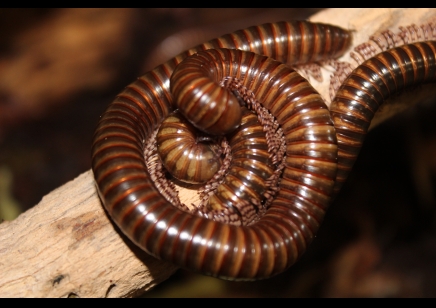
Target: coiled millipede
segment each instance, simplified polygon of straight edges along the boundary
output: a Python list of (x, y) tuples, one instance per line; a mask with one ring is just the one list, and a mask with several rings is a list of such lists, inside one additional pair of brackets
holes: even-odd
[[(92, 151), (92, 167), (100, 196), (109, 214), (125, 234), (140, 247), (156, 257), (170, 261), (182, 267), (224, 279), (251, 280), (265, 278), (281, 273), (299, 258), (315, 235), (329, 202), (336, 172), (336, 137), (329, 112), (321, 97), (304, 78), (283, 63), (296, 64), (319, 61), (340, 56), (351, 44), (351, 36), (347, 31), (333, 26), (302, 21), (267, 24), (238, 31), (211, 41), (190, 50), (157, 67), (128, 86), (115, 98), (101, 118), (95, 133)], [(286, 141), (286, 152), (285, 165), (278, 194), (261, 218), (249, 226), (236, 226), (213, 221), (177, 209), (161, 195), (151, 180), (144, 161), (144, 143), (162, 121), (175, 107), (169, 89), (169, 80), (174, 69), (183, 59), (201, 50), (229, 48), (233, 51), (222, 49), (218, 54), (231, 60), (227, 66), (230, 70), (220, 77), (230, 76), (238, 78), (274, 116), (282, 127)]]
[[(202, 188), (200, 197), (201, 203), (195, 208), (195, 213), (217, 221), (239, 225), (247, 225), (251, 223), (260, 215), (259, 211), (266, 206), (261, 204), (265, 193), (273, 195), (269, 183), (275, 184), (280, 173), (276, 173), (263, 128), (255, 114), (246, 108), (242, 108), (241, 126), (228, 136), (228, 148), (231, 155), (219, 170), (212, 175), (206, 186)], [(159, 130), (163, 127), (161, 135), (156, 138), (159, 152), (159, 143), (163, 140), (162, 144), (165, 149), (170, 148), (173, 157), (181, 156), (181, 160), (174, 160), (181, 163), (178, 169), (172, 166), (165, 166), (171, 175), (183, 175), (186, 168), (186, 176), (191, 182), (192, 176), (204, 172), (210, 168), (202, 156), (206, 156), (211, 151), (206, 148), (205, 155), (201, 155), (202, 147), (198, 148), (203, 142), (193, 142), (191, 132), (184, 131), (184, 127), (187, 123), (181, 115), (177, 113), (171, 115), (166, 119), (171, 119), (170, 123), (163, 122)], [(216, 159), (212, 159), (212, 168), (218, 163)], [(175, 204), (184, 209), (188, 207), (180, 206), (179, 199)], [(178, 127), (177, 131), (170, 132), (174, 127)], [(168, 193), (167, 189), (162, 189), (162, 193)], [(149, 172), (153, 177), (154, 169)], [(190, 155), (194, 152), (199, 155)]]

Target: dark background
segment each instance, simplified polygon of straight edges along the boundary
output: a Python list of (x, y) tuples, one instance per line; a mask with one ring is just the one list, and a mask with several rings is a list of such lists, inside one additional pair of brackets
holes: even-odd
[[(90, 150), (93, 132), (100, 115), (118, 92), (137, 77), (180, 52), (204, 41), (238, 29), (266, 22), (295, 19), (304, 19), (321, 9), (305, 9), (0, 9), (0, 219), (9, 220), (39, 202), (44, 195), (90, 169)], [(435, 177), (436, 171), (436, 151), (435, 106), (420, 106), (377, 127), (369, 134), (349, 181), (331, 207), (316, 239), (299, 263), (283, 274), (268, 280), (250, 283), (226, 282), (181, 270), (144, 296), (292, 297), (436, 297)]]

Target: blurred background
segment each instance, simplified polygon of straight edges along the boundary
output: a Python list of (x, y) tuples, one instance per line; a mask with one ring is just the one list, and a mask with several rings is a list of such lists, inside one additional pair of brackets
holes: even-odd
[[(306, 19), (321, 8), (277, 9), (189, 9), (0, 9), (0, 220), (11, 220), (39, 202), (44, 195), (90, 169), (91, 163), (90, 154), (93, 132), (100, 116), (118, 92), (137, 77), (186, 49), (226, 33), (253, 25), (281, 20)], [(331, 207), (317, 237), (301, 260), (287, 272), (268, 280), (249, 283), (226, 282), (180, 270), (168, 280), (143, 296), (151, 297), (436, 297), (436, 232), (435, 228), (436, 146), (436, 103), (428, 106), (419, 106), (379, 126), (369, 134), (349, 181)]]

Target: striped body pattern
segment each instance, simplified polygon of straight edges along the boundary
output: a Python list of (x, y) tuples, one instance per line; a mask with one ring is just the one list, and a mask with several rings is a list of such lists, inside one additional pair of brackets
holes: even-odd
[[(351, 38), (348, 32), (337, 27), (301, 21), (266, 24), (238, 31), (208, 42), (190, 50), (157, 67), (126, 87), (109, 106), (101, 118), (95, 132), (92, 153), (92, 167), (100, 196), (108, 213), (125, 234), (135, 243), (150, 254), (178, 265), (204, 274), (226, 279), (249, 280), (266, 278), (283, 272), (298, 259), (314, 237), (327, 209), (335, 178), (337, 149), (335, 132), (328, 110), (320, 96), (306, 80), (288, 66), (281, 63), (294, 64), (320, 61), (341, 55), (350, 44)], [(237, 226), (207, 219), (177, 209), (161, 194), (150, 177), (144, 159), (144, 144), (165, 117), (177, 107), (170, 92), (170, 77), (175, 68), (183, 59), (200, 51), (214, 49), (204, 55), (220, 58), (231, 65), (223, 65), (223, 75), (218, 78), (229, 76), (238, 78), (274, 116), (282, 127), (286, 143), (286, 154), (283, 173), (279, 184), (280, 190), (262, 217), (254, 223), (247, 226)]]
[(394, 95), (400, 93), (405, 89), (419, 85), (436, 81), (436, 41), (426, 41), (400, 46), (383, 52), (365, 61), (354, 70), (343, 83), (337, 92), (330, 106), (330, 110), (337, 133), (338, 143), (338, 172), (335, 187), (335, 192), (339, 191), (357, 157), (367, 131), (375, 113), (383, 102)]
[(354, 64), (347, 62), (341, 62), (333, 60), (329, 61), (335, 71), (330, 78), (330, 84), (329, 88), (330, 98), (332, 100), (340, 86), (354, 69), (365, 61), (384, 51), (397, 47), (413, 43), (427, 41), (436, 40), (436, 23), (433, 21), (429, 21), (418, 26), (414, 24), (399, 27), (399, 31), (395, 33), (389, 29), (381, 31), (371, 36), (368, 41), (362, 43), (353, 48), (353, 51), (350, 52), (350, 57), (354, 60)]
[(221, 149), (219, 145), (211, 140), (198, 134), (193, 126), (188, 122), (176, 111), (168, 116), (162, 123), (156, 137), (158, 153), (165, 168), (170, 171), (172, 176), (183, 182), (195, 184), (200, 184), (205, 183), (212, 178), (215, 173), (219, 170), (222, 164)]
[(274, 169), (263, 128), (260, 124), (255, 114), (243, 107), (240, 126), (234, 133), (229, 136), (229, 144), (231, 148), (232, 158), (230, 165), (223, 179), (213, 192), (208, 194), (206, 202), (200, 207), (202, 216), (210, 218), (217, 221), (239, 225), (249, 225), (255, 220), (262, 211), (264, 195), (267, 191), (267, 181), (274, 173)]

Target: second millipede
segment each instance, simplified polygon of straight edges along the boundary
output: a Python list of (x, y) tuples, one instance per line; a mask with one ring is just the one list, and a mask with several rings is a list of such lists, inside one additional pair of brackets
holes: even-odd
[[(328, 110), (320, 96), (305, 79), (281, 62), (293, 65), (303, 63), (320, 61), (340, 56), (352, 42), (349, 32), (334, 26), (300, 21), (267, 24), (238, 31), (193, 48), (149, 72), (125, 88), (110, 105), (102, 117), (95, 132), (92, 153), (92, 167), (100, 196), (109, 214), (125, 234), (140, 247), (156, 257), (172, 262), (182, 267), (220, 278), (242, 280), (263, 279), (283, 272), (299, 258), (314, 237), (328, 205), (336, 171), (336, 137)], [(221, 223), (195, 216), (177, 209), (161, 196), (151, 180), (146, 168), (143, 156), (144, 143), (165, 117), (175, 108), (169, 88), (169, 79), (175, 67), (185, 58), (197, 52), (214, 48), (226, 48), (249, 51), (253, 53), (229, 52), (228, 56), (236, 55), (231, 73), (245, 83), (266, 106), (284, 128), (287, 148), (285, 167), (279, 193), (262, 218), (252, 225), (240, 227)]]

